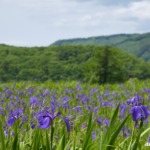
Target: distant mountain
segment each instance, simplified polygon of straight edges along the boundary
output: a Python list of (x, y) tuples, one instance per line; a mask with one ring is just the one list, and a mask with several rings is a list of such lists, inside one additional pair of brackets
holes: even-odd
[(52, 45), (60, 46), (63, 45), (90, 45), (103, 46), (107, 46), (105, 45), (116, 47), (120, 49), (129, 53), (135, 54), (138, 57), (150, 62), (150, 33), (145, 33), (143, 34), (121, 34), (106, 36), (101, 36), (85, 38), (79, 38), (64, 40), (59, 40), (53, 43)]

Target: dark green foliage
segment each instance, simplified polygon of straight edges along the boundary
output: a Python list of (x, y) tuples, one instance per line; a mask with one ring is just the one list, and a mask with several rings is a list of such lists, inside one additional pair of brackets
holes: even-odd
[(99, 83), (116, 82), (122, 82), (134, 77), (141, 79), (149, 78), (150, 76), (150, 68), (149, 70), (150, 65), (149, 63), (145, 63), (145, 62), (141, 60), (136, 58), (136, 57), (123, 52), (118, 50), (118, 49), (108, 46), (104, 46), (106, 47), (100, 47), (94, 51), (94, 55), (93, 57), (88, 63), (86, 70), (86, 75), (87, 81), (89, 81)]
[(61, 46), (39, 47), (34, 47), (30, 48), (22, 47), (16, 47), (12, 46), (0, 45), (0, 81), (3, 82), (15, 80), (19, 81), (22, 80), (34, 80), (42, 82), (49, 80), (56, 81), (65, 80), (63, 81), (79, 80), (83, 82), (97, 82), (101, 83), (112, 82), (120, 82), (128, 80), (131, 77), (136, 77), (140, 79), (145, 79), (150, 77), (150, 64), (143, 61), (133, 56), (119, 50), (115, 48), (107, 46), (106, 47), (90, 46)]

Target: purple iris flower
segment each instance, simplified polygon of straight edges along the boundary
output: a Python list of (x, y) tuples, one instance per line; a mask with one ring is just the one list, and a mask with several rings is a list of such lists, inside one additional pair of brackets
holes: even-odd
[(92, 131), (92, 140), (95, 140), (96, 138), (96, 131)]
[(90, 90), (90, 96), (91, 96), (99, 90), (96, 88), (94, 88)]
[(106, 97), (110, 95), (109, 91), (104, 91), (104, 96), (106, 96)]
[(14, 111), (10, 110), (9, 115), (7, 122), (7, 125), (10, 126), (11, 126), (15, 123), (16, 119), (21, 118), (19, 117), (23, 116), (23, 109), (22, 108), (18, 108)]
[(5, 114), (2, 108), (0, 106), (0, 114), (4, 116)]
[(87, 124), (82, 124), (82, 128), (84, 129), (87, 128)]
[(62, 116), (60, 112), (59, 112), (56, 114), (51, 113), (47, 112), (40, 112), (38, 116), (37, 117), (39, 123), (38, 126), (40, 128), (45, 129), (50, 127), (50, 125), (52, 125), (54, 119), (58, 117), (62, 119), (63, 119), (64, 123), (65, 122), (67, 129), (67, 131), (70, 131), (70, 128), (69, 119)]
[(86, 111), (87, 109), (89, 114), (90, 113), (91, 107), (91, 106), (86, 104)]
[(90, 102), (90, 98), (83, 94), (81, 96), (81, 100), (83, 104), (86, 104), (89, 100)]
[(134, 125), (137, 126), (138, 120), (141, 120), (142, 121), (147, 119), (150, 114), (150, 112), (147, 107), (142, 105), (142, 100), (144, 99), (136, 94), (135, 96), (127, 101), (128, 105), (132, 106), (131, 110), (129, 111), (132, 115), (133, 122), (134, 120), (136, 124)]
[(69, 94), (73, 94), (73, 90), (71, 89), (66, 89), (65, 92)]
[(79, 92), (80, 90), (81, 92), (82, 88), (80, 84), (79, 82), (76, 86), (76, 88)]
[(148, 143), (150, 143), (150, 136), (148, 136)]
[(130, 132), (131, 132), (130, 129), (124, 126), (122, 129), (123, 133), (123, 136), (126, 137), (130, 136), (131, 135)]
[(46, 89), (43, 94), (43, 97), (46, 97), (50, 95), (50, 92)]
[(32, 96), (34, 97), (30, 97), (30, 102), (31, 108), (34, 108), (38, 106), (39, 102), (37, 98), (38, 97)]
[(130, 111), (130, 112), (132, 115), (132, 117), (133, 121), (137, 122), (138, 120), (142, 120), (147, 119), (150, 114), (150, 112), (146, 106), (139, 105), (141, 106), (133, 106)]
[(107, 102), (103, 101), (101, 104), (102, 107), (114, 107), (116, 105), (111, 102)]
[(142, 104), (141, 101), (144, 99), (142, 97), (137, 95), (136, 93), (134, 97), (129, 99), (127, 102), (127, 104), (131, 106), (136, 106), (134, 105), (138, 106)]
[(22, 117), (22, 121), (20, 125), (19, 126), (20, 129), (24, 123), (28, 121), (28, 117), (26, 116), (27, 117), (23, 116)]
[(94, 113), (97, 113), (98, 112), (98, 108), (96, 107), (94, 107), (93, 110)]
[(68, 96), (64, 96), (62, 99), (64, 103), (67, 103), (69, 100)]
[(38, 100), (37, 97), (33, 96), (34, 97), (30, 97), (30, 105), (34, 104), (38, 104)]
[(8, 90), (5, 91), (6, 96), (7, 100), (11, 95), (12, 97), (13, 92), (8, 89)]
[(121, 104), (120, 107), (120, 116), (123, 116), (125, 114), (125, 110), (126, 110), (128, 106), (124, 104)]
[(100, 96), (99, 98), (99, 102), (103, 102), (103, 96)]
[(103, 122), (104, 126), (108, 127), (110, 123), (110, 119), (109, 121), (107, 118), (103, 120)]
[(77, 106), (72, 109), (75, 110), (77, 112), (81, 113), (82, 111), (82, 107), (81, 106)]
[(97, 118), (97, 123), (102, 124), (103, 124), (103, 119), (100, 117)]
[(33, 120), (31, 120), (30, 125), (33, 130), (36, 126), (36, 125)]
[(9, 134), (8, 130), (5, 130), (4, 133), (4, 134), (6, 138)]

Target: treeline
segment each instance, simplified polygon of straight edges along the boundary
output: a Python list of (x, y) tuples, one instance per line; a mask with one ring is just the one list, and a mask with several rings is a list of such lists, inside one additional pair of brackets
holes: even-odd
[(18, 81), (23, 80), (36, 80), (42, 82), (48, 80), (57, 81), (62, 80), (66, 81), (74, 80), (78, 80), (84, 82), (94, 82), (98, 83), (115, 82), (122, 82), (127, 80), (130, 78), (135, 77), (139, 79), (143, 79), (150, 78), (150, 64), (143, 61), (134, 56), (119, 50), (115, 48), (106, 46), (102, 47), (94, 46), (60, 46), (38, 47), (27, 48), (25, 47), (17, 47), (4, 45), (0, 45), (0, 81), (5, 82), (14, 80)]

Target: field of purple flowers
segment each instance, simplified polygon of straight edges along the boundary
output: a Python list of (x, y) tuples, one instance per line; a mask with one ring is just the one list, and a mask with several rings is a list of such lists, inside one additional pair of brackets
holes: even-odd
[(134, 79), (122, 84), (91, 85), (74, 82), (67, 83), (63, 82), (59, 83), (47, 82), (43, 84), (34, 82), (25, 82), (2, 84), (0, 86), (0, 149), (5, 150), (114, 150), (112, 149), (121, 150), (134, 150), (138, 149), (145, 150), (150, 148), (150, 125), (149, 121), (150, 109), (150, 80), (144, 81), (139, 81)]

